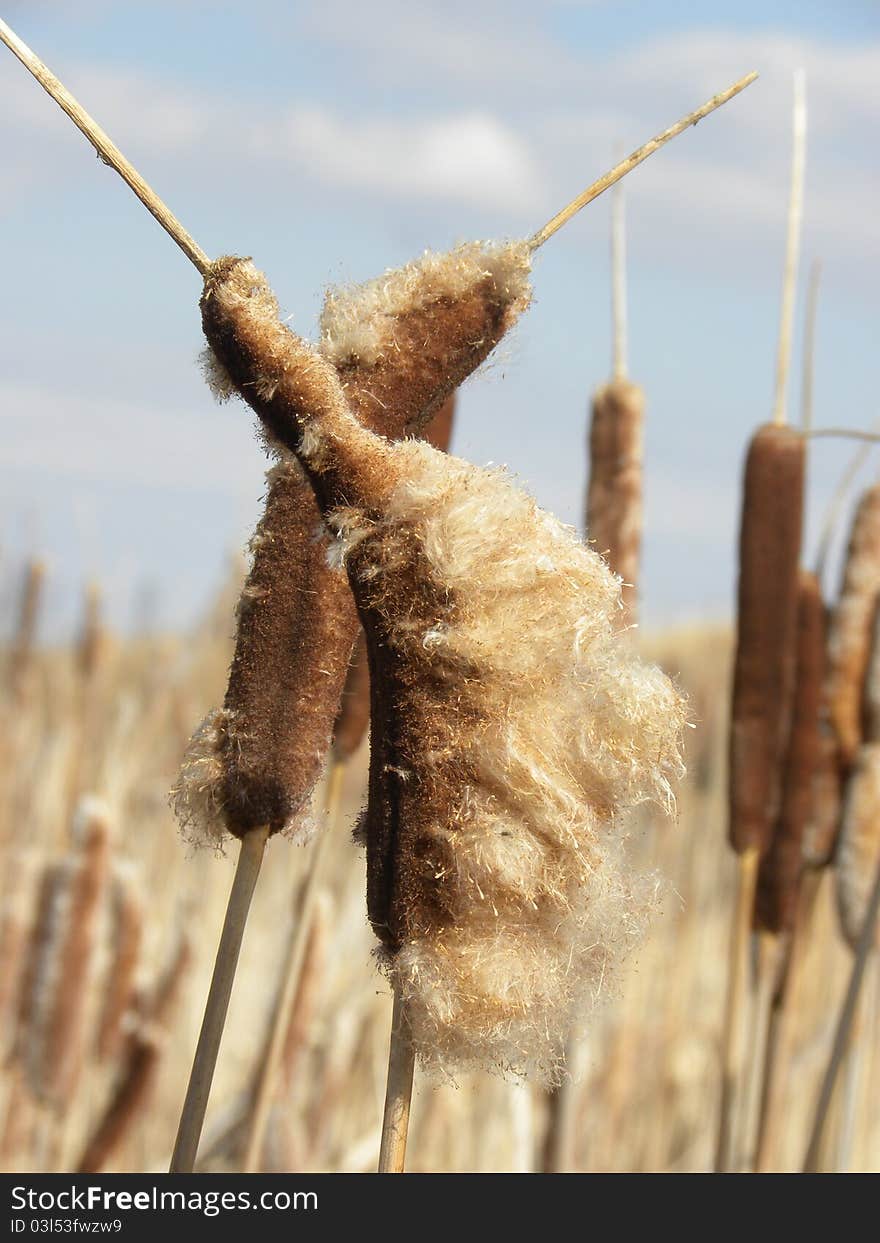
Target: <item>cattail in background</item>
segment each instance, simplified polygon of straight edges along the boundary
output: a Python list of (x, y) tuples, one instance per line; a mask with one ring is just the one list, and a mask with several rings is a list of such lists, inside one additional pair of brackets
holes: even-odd
[(621, 578), (625, 625), (636, 623), (643, 510), (642, 496), (644, 392), (626, 378), (625, 240), (622, 186), (618, 184), (613, 193), (612, 240), (612, 292), (614, 335), (614, 362), (612, 379), (595, 393), (592, 402), (589, 440), (590, 470), (587, 496), (586, 529), (589, 542), (605, 559), (611, 570)]
[(77, 1166), (79, 1172), (96, 1172), (106, 1168), (123, 1148), (137, 1122), (143, 1119), (153, 1097), (163, 1056), (168, 1045), (172, 1024), (181, 1000), (184, 986), (192, 960), (192, 946), (185, 934), (180, 940), (173, 959), (148, 1002), (142, 1005), (126, 1051), (125, 1065), (109, 1101), (86, 1144)]
[(863, 690), (870, 652), (872, 623), (876, 599), (880, 588), (880, 485), (874, 485), (861, 496), (852, 525), (839, 597), (831, 616), (828, 656), (829, 668), (829, 716), (837, 738), (841, 766), (845, 772), (854, 764), (863, 735)]
[(795, 688), (790, 733), (784, 770), (782, 800), (779, 821), (769, 849), (762, 857), (758, 873), (755, 908), (755, 927), (777, 934), (793, 928), (802, 864), (802, 836), (811, 816), (813, 792), (812, 779), (820, 752), (820, 706), (824, 675), (826, 631), (825, 610), (818, 579), (809, 571), (801, 571), (798, 584), (796, 666)]
[(730, 737), (730, 842), (739, 854), (754, 850), (760, 856), (768, 849), (781, 804), (782, 760), (788, 735), (795, 668), (798, 580), (804, 490), (805, 442), (799, 430), (770, 424), (757, 430), (749, 447), (744, 476), (739, 558), (738, 621)]
[(13, 699), (19, 699), (24, 694), (32, 664), (34, 647), (36, 642), (47, 567), (42, 559), (32, 558), (25, 568), (22, 584), (15, 632), (9, 655), (8, 682)]
[(96, 1041), (97, 1055), (103, 1061), (109, 1061), (117, 1055), (124, 1040), (126, 1019), (133, 1007), (137, 994), (137, 979), (144, 929), (144, 906), (136, 872), (131, 865), (116, 863), (113, 872), (111, 886), (111, 959), (103, 989), (104, 994)]
[(83, 614), (77, 648), (77, 664), (84, 684), (91, 683), (101, 667), (108, 643), (108, 637), (102, 615), (102, 595), (100, 585), (93, 580), (86, 585)]
[(83, 1063), (89, 1013), (90, 986), (97, 956), (99, 919), (107, 882), (110, 838), (107, 812), (96, 800), (84, 800), (79, 809), (74, 848), (64, 862), (49, 865), (44, 875), (25, 984), (17, 1050), (33, 1094), (60, 1111), (73, 1095)]
[[(8, 876), (15, 876), (15, 884), (4, 894), (0, 916), (0, 1032), (4, 1033), (3, 1042), (8, 1043), (6, 1033), (13, 1031), (19, 1006), (28, 942), (30, 905), (33, 899), (32, 884), (33, 862), (24, 852), (19, 851), (7, 859)], [(0, 1048), (0, 1056), (7, 1051)]]
[(791, 176), (772, 422), (758, 428), (750, 442), (745, 463), (740, 523), (737, 628), (729, 738), (728, 837), (738, 857), (737, 899), (732, 913), (727, 992), (722, 1035), (722, 1073), (715, 1170), (726, 1171), (732, 1156), (734, 1095), (739, 1074), (738, 1041), (745, 969), (745, 949), (750, 933), (759, 860), (768, 851), (781, 808), (784, 759), (790, 728), (795, 668), (799, 563), (801, 546), (807, 444), (802, 432), (786, 426), (786, 404), (801, 227), (806, 146), (806, 103), (804, 74), (794, 74)]

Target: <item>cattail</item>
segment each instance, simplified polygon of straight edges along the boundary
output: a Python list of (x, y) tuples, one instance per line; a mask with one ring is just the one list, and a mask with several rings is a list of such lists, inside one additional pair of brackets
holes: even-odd
[[(502, 471), (480, 470), (415, 441), (393, 443), (370, 434), (349, 412), (338, 378), (318, 355), (277, 322), (277, 307), (264, 278), (249, 265), (221, 260), (206, 281), (218, 320), (211, 329), (237, 367), (237, 380), (271, 430), (301, 457), (336, 540), (335, 559), (345, 566), (367, 634), (373, 681), (370, 795), (366, 818), (369, 913), (417, 1050), (428, 1063), (456, 1066), (475, 1063), (554, 1074), (568, 1018), (632, 935), (638, 919), (629, 880), (616, 859), (615, 821), (624, 808), (649, 796), (670, 800), (669, 780), (680, 772), (681, 701), (663, 674), (640, 665), (614, 631), (620, 586), (599, 557), (519, 491)], [(527, 302), (527, 249), (510, 247), (508, 260)]]
[(71, 1099), (82, 1067), (89, 1014), (90, 983), (96, 957), (99, 916), (106, 886), (109, 854), (109, 831), (105, 811), (93, 800), (84, 800), (79, 812), (75, 850), (59, 865), (50, 865), (43, 877), (19, 1029), (18, 1052), (33, 1093), (56, 1109), (63, 1108)]
[(32, 897), (30, 882), (31, 869), (20, 856), (10, 858), (8, 865), (10, 874), (16, 877), (16, 889), (5, 895), (0, 920), (0, 1031), (7, 1033), (13, 1028), (20, 1001), (28, 942), (28, 927), (27, 906)]
[(613, 379), (595, 393), (592, 403), (590, 427), (590, 472), (587, 496), (586, 528), (588, 539), (622, 581), (623, 618), (628, 625), (636, 623), (643, 510), (642, 494), (644, 393), (638, 386), (628, 381), (626, 374), (627, 337), (625, 252), (626, 244), (622, 183), (612, 191), (611, 244), (613, 342)]
[[(285, 459), (271, 472), (266, 510), (254, 541), (254, 563), (240, 602), (237, 642), (224, 709), (204, 721), (189, 748), (174, 797), (177, 814), (192, 836), (219, 842), (227, 830), (237, 837), (261, 824), (274, 832), (295, 827), (323, 765), (358, 628), (357, 614), (344, 575), (327, 564), (327, 544), (312, 490), (297, 463)], [(422, 260), (365, 285), (329, 294), (322, 317), (320, 352), (310, 356), (332, 362), (353, 412), (364, 425), (392, 439), (422, 430), (433, 414), (439, 419), (438, 436), (452, 413), (441, 408), (453, 389), (482, 362), (524, 306), (519, 266), (491, 247), (468, 246), (447, 256), (425, 255)], [(228, 319), (237, 313), (228, 297), (233, 281), (222, 282), (226, 273), (247, 271), (238, 260), (221, 260), (211, 269), (202, 303), (204, 327), (211, 347), (208, 376), (218, 397), (239, 390), (260, 414), (271, 438), (276, 397), (272, 390), (244, 388), (253, 365), (253, 350), (267, 344), (230, 333)], [(412, 342), (419, 342), (418, 359), (411, 358)]]
[(622, 579), (622, 600), (627, 620), (632, 622), (636, 619), (642, 523), (642, 476), (644, 393), (638, 386), (624, 379), (615, 379), (598, 390), (593, 398), (590, 431), (590, 474), (587, 502), (587, 535), (594, 548), (604, 557), (612, 571)]
[(846, 787), (839, 840), (835, 860), (838, 905), (844, 935), (852, 948), (856, 945), (863, 927), (874, 878), (880, 861), (880, 742), (869, 742), (860, 748)]
[(852, 526), (839, 598), (831, 617), (828, 654), (829, 670), (829, 716), (838, 741), (841, 768), (846, 772), (853, 765), (863, 734), (862, 697), (871, 644), (871, 628), (876, 600), (880, 589), (880, 484), (866, 490), (860, 500)]
[(155, 1092), (157, 1078), (175, 1012), (178, 1007), (192, 958), (192, 949), (188, 938), (182, 937), (174, 958), (161, 981), (152, 1000), (144, 1009), (141, 1022), (134, 1032), (128, 1048), (126, 1067), (106, 1108), (87, 1143), (77, 1167), (80, 1173), (101, 1171), (122, 1148), (138, 1119), (143, 1117)]
[(137, 992), (137, 978), (144, 927), (144, 909), (140, 890), (133, 868), (117, 864), (112, 884), (112, 957), (104, 988), (104, 995), (98, 1030), (96, 1045), (98, 1056), (102, 1061), (109, 1061), (119, 1052), (125, 1032), (125, 1021), (133, 1006)]
[[(366, 641), (361, 630), (353, 650), (339, 709), (334, 727), (333, 742), (334, 756), (341, 761), (347, 761), (355, 753), (367, 731), (370, 710), (369, 669)], [(423, 438), (437, 449), (448, 451), (452, 433), (455, 408), (455, 396), (451, 395), (444, 403), (424, 429)]]
[(826, 633), (825, 610), (818, 578), (810, 572), (801, 571), (798, 585), (796, 675), (790, 735), (785, 763), (781, 812), (770, 848), (762, 858), (758, 874), (755, 911), (755, 927), (774, 933), (790, 931), (794, 923), (802, 864), (802, 840), (806, 825), (810, 822), (814, 775), (821, 749), (819, 718), (824, 670)]
[(87, 584), (82, 621), (77, 649), (77, 665), (81, 676), (85, 684), (91, 682), (100, 668), (107, 646), (107, 636), (102, 617), (102, 596), (99, 584), (92, 581)]
[(12, 694), (18, 698), (23, 693), (32, 663), (37, 634), (46, 573), (45, 561), (34, 558), (29, 561), (25, 570), (19, 602), (17, 623), (9, 658), (9, 683)]
[(781, 802), (782, 762), (789, 728), (795, 661), (798, 567), (801, 537), (806, 442), (799, 432), (784, 425), (770, 424), (760, 427), (752, 439), (746, 460), (741, 517), (738, 604), (738, 629), (731, 717), (730, 756), (730, 842), (738, 853), (755, 848), (761, 855), (768, 849)]

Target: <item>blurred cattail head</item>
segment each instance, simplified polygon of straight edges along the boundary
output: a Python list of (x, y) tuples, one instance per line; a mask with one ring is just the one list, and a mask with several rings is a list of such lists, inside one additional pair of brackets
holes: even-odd
[(593, 397), (590, 427), (590, 471), (587, 500), (586, 535), (593, 548), (604, 557), (612, 571), (622, 579), (622, 595), (625, 623), (633, 624), (637, 619), (637, 603), (643, 512), (642, 486), (643, 450), (644, 393), (638, 386), (623, 379), (616, 379), (599, 389)]
[(841, 765), (845, 771), (852, 765), (863, 737), (863, 694), (871, 644), (871, 630), (877, 598), (880, 591), (880, 485), (875, 485), (864, 493), (860, 500), (852, 525), (839, 598), (832, 614), (829, 637), (829, 714), (838, 741)]
[(858, 942), (867, 913), (870, 895), (880, 858), (880, 742), (869, 742), (860, 747), (846, 787), (839, 840), (835, 860), (838, 905), (844, 936), (853, 948)]
[(74, 849), (61, 863), (48, 865), (42, 881), (37, 918), (33, 934), (19, 1029), (18, 1052), (33, 1094), (56, 1108), (63, 1106), (75, 1088), (83, 1064), (91, 994), (90, 985), (96, 965), (101, 911), (108, 877), (110, 841), (109, 819), (105, 807), (92, 798), (83, 800), (77, 812)]
[(792, 718), (783, 776), (783, 791), (780, 815), (770, 846), (759, 866), (755, 908), (755, 927), (776, 933), (791, 930), (794, 924), (803, 860), (803, 835), (811, 820), (814, 791), (813, 779), (821, 754), (820, 719), (826, 640), (825, 608), (818, 579), (813, 573), (801, 570), (798, 585), (796, 671)]
[(745, 466), (740, 534), (737, 632), (730, 739), (729, 829), (731, 844), (738, 853), (754, 847), (763, 854), (769, 847), (781, 804), (783, 759), (789, 731), (795, 670), (798, 568), (801, 541), (806, 442), (800, 432), (787, 426), (771, 424), (758, 428), (750, 443)]

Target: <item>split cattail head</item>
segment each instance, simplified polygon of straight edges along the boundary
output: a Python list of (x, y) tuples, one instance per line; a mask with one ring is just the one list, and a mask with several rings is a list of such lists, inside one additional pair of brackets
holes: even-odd
[(864, 493), (859, 502), (852, 525), (839, 597), (831, 618), (829, 638), (829, 714), (838, 742), (841, 766), (846, 772), (853, 763), (863, 736), (863, 695), (871, 645), (871, 633), (877, 599), (880, 592), (880, 485), (875, 485)]
[(803, 862), (803, 837), (813, 815), (814, 779), (821, 757), (820, 714), (824, 674), (826, 635), (826, 616), (819, 581), (813, 573), (801, 570), (798, 585), (796, 671), (791, 727), (784, 767), (781, 811), (771, 844), (759, 867), (755, 907), (755, 923), (757, 928), (776, 933), (790, 931), (794, 924)]
[(590, 470), (587, 499), (586, 532), (591, 545), (604, 557), (612, 571), (622, 579), (622, 597), (626, 621), (631, 624), (636, 622), (640, 555), (643, 518), (643, 446), (644, 392), (637, 386), (624, 379), (615, 379), (597, 391), (592, 402), (589, 443), (590, 453)]
[[(421, 429), (434, 413), (447, 430), (451, 424), (451, 390), (482, 362), (528, 301), (528, 258), (523, 246), (462, 249), (443, 261), (433, 255), (357, 290), (332, 295), (325, 310), (320, 354), (278, 322), (277, 303), (263, 276), (246, 260), (222, 259), (209, 272), (202, 301), (203, 322), (210, 347), (210, 377), (221, 396), (238, 391), (257, 411), (271, 443), (299, 453), (319, 491), (323, 480), (321, 440), (312, 419), (305, 446), (299, 440), (311, 408), (334, 410), (337, 421), (355, 415), (390, 438)], [(265, 514), (255, 538), (253, 566), (242, 597), (235, 654), (224, 708), (207, 719), (191, 742), (173, 798), (178, 816), (195, 839), (220, 843), (227, 831), (237, 837), (263, 824), (304, 834), (302, 814), (323, 764), (359, 624), (342, 571), (328, 565), (320, 515), (306, 476), (288, 457), (270, 477)]]
[(730, 737), (729, 829), (731, 843), (737, 853), (756, 848), (761, 854), (768, 850), (781, 805), (783, 760), (788, 737), (795, 670), (798, 574), (801, 539), (806, 446), (802, 434), (788, 426), (770, 424), (760, 427), (750, 442), (744, 473), (740, 535), (737, 631)]
[(247, 362), (258, 409), (275, 435), (302, 459), (336, 543), (335, 560), (345, 566), (367, 635), (372, 672), (370, 793), (366, 819), (369, 912), (390, 973), (402, 992), (414, 1041), (424, 1060), (451, 1068), (471, 1063), (554, 1075), (561, 1055), (562, 1034), (585, 994), (598, 990), (614, 955), (632, 940), (639, 919), (630, 876), (617, 859), (620, 814), (644, 798), (671, 802), (670, 782), (680, 774), (681, 700), (664, 674), (640, 665), (615, 631), (620, 586), (599, 557), (519, 491), (502, 472), (479, 470), (416, 441), (389, 442), (363, 428), (308, 349), (279, 326), (272, 302), (250, 273), (238, 284), (221, 337), (234, 359)]

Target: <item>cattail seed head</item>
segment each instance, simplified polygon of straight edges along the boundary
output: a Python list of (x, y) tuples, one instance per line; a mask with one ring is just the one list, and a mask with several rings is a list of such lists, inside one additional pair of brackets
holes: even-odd
[(640, 387), (620, 378), (600, 388), (593, 397), (590, 428), (590, 469), (586, 517), (587, 537), (593, 547), (604, 557), (612, 571), (622, 579), (622, 597), (626, 621), (631, 624), (636, 622), (639, 569), (643, 512), (642, 494), (644, 395)]
[(835, 857), (835, 870), (838, 906), (844, 936), (853, 948), (858, 942), (867, 912), (872, 885), (880, 859), (880, 743), (870, 742), (860, 748), (846, 786), (842, 816), (840, 836)]
[[(441, 425), (451, 425), (450, 389), (479, 365), (528, 300), (521, 251), (470, 248), (447, 257), (445, 276), (435, 255), (359, 290), (332, 295), (324, 312), (321, 355), (310, 349), (278, 322), (276, 301), (265, 280), (246, 260), (220, 260), (209, 274), (201, 304), (215, 390), (222, 396), (238, 391), (257, 411), (270, 438), (291, 436), (303, 411), (314, 405), (348, 413), (347, 402), (362, 422), (392, 439), (421, 428), (433, 413)], [(359, 624), (348, 584), (339, 567), (328, 565), (326, 538), (312, 490), (299, 466), (287, 459), (270, 476), (265, 514), (256, 536), (252, 569), (242, 598), (235, 652), (224, 710), (209, 717), (191, 741), (173, 798), (178, 817), (195, 839), (219, 843), (227, 830), (237, 837), (261, 824), (304, 832), (300, 817), (322, 768)], [(313, 428), (303, 460), (310, 465), (311, 484), (320, 486), (322, 450)], [(362, 692), (348, 703), (361, 722), (344, 731), (349, 747), (366, 726)], [(371, 345), (354, 348), (351, 325), (373, 315)], [(287, 449), (302, 449), (295, 434)]]
[(738, 627), (731, 715), (729, 799), (731, 844), (738, 853), (754, 847), (762, 853), (769, 848), (781, 801), (782, 765), (789, 727), (795, 667), (798, 565), (801, 539), (806, 442), (799, 432), (787, 426), (771, 424), (760, 427), (749, 444), (744, 477), (739, 556)]
[(853, 763), (863, 736), (863, 695), (871, 643), (871, 628), (880, 585), (880, 485), (876, 485), (864, 493), (858, 505), (851, 530), (840, 595), (831, 617), (828, 657), (829, 665), (829, 714), (838, 741), (841, 765), (846, 772)]
[(795, 688), (790, 733), (784, 769), (782, 803), (779, 821), (770, 846), (759, 867), (755, 909), (756, 928), (776, 933), (790, 931), (794, 923), (803, 859), (802, 842), (805, 829), (811, 818), (814, 788), (813, 779), (820, 757), (820, 709), (824, 674), (826, 635), (826, 614), (818, 577), (802, 569), (798, 585), (798, 621)]
[(615, 634), (620, 587), (601, 560), (515, 488), (501, 472), (481, 471), (412, 442), (388, 447), (387, 473), (399, 481), (381, 513), (337, 515), (348, 570), (367, 633), (373, 678), (370, 791), (364, 830), (368, 854), (368, 909), (389, 973), (402, 993), (414, 1042), (423, 1062), (453, 1070), (473, 1063), (553, 1076), (561, 1056), (562, 1038), (583, 999), (630, 942), (639, 921), (637, 906), (617, 855), (616, 818), (625, 808), (649, 796), (669, 801), (669, 780), (678, 774), (682, 703), (662, 673), (639, 666)]

